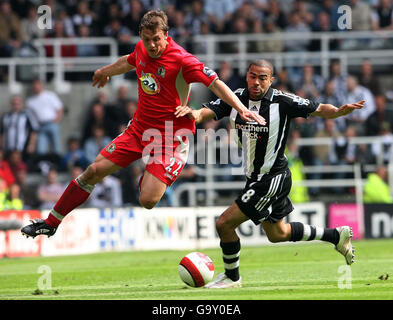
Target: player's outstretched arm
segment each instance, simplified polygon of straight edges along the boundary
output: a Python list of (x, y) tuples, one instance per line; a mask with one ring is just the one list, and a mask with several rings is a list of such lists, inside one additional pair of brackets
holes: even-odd
[(362, 100), (357, 102), (343, 105), (339, 107), (338, 108), (330, 104), (320, 104), (315, 112), (312, 113), (313, 116), (317, 116), (330, 119), (334, 119), (343, 116), (345, 116), (358, 109), (362, 109), (364, 106), (365, 100)]
[(129, 55), (125, 55), (120, 58), (115, 62), (109, 65), (103, 67), (95, 71), (94, 75), (93, 76), (93, 81), (92, 86), (96, 86), (96, 84), (98, 88), (104, 87), (105, 85), (109, 80), (111, 76), (119, 75), (127, 72), (130, 71), (135, 68), (135, 67), (129, 64), (127, 60), (128, 56)]
[(198, 110), (194, 110), (192, 109), (188, 106), (178, 106), (175, 112), (175, 116), (178, 118), (184, 116), (188, 117), (189, 119), (194, 120), (198, 123), (204, 122), (214, 118), (215, 117), (215, 113), (211, 110), (207, 108), (202, 108)]
[(258, 114), (250, 111), (245, 107), (239, 99), (225, 83), (217, 78), (210, 87), (214, 94), (229, 105), (236, 109), (243, 120), (248, 121), (255, 121), (262, 125), (266, 125), (265, 119)]

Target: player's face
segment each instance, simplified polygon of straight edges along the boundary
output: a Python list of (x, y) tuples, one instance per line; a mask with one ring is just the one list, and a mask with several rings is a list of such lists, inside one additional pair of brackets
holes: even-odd
[(272, 77), (270, 69), (266, 67), (262, 67), (254, 65), (251, 65), (250, 69), (248, 70), (246, 78), (248, 86), (248, 89), (251, 99), (258, 100), (262, 98), (265, 94), (271, 85), (275, 77)]
[(147, 29), (142, 29), (141, 33), (140, 31), (140, 36), (143, 42), (144, 46), (148, 53), (150, 57), (155, 58), (160, 56), (164, 51), (168, 43), (167, 41), (168, 33), (161, 30), (157, 29), (154, 31)]

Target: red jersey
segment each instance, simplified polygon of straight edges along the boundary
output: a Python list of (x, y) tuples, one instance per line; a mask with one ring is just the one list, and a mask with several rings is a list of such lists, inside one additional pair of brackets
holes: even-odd
[(199, 82), (208, 87), (218, 78), (217, 74), (207, 67), (194, 56), (181, 47), (172, 39), (168, 36), (168, 44), (162, 55), (156, 58), (153, 58), (149, 56), (143, 44), (142, 40), (137, 43), (133, 52), (129, 55), (127, 60), (130, 65), (136, 67), (136, 72), (138, 79), (138, 107), (133, 119), (132, 125), (142, 130), (150, 128), (155, 128), (163, 132), (165, 127), (165, 121), (172, 121), (174, 133), (179, 129), (183, 128), (188, 129), (195, 133), (195, 121), (191, 120), (186, 117), (176, 118), (174, 114), (176, 107), (180, 105), (187, 105), (191, 88), (190, 84), (194, 82)]

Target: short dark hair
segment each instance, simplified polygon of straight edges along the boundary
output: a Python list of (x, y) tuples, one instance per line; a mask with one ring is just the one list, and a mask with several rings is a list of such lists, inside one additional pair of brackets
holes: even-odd
[(251, 67), (253, 65), (261, 67), (264, 67), (269, 69), (271, 73), (271, 76), (273, 76), (274, 72), (274, 68), (272, 64), (268, 61), (264, 59), (255, 59), (257, 60), (252, 60), (249, 65), (247, 70), (249, 70)]
[(139, 31), (140, 33), (143, 29), (147, 29), (153, 31), (154, 31), (158, 29), (163, 31), (164, 32), (168, 32), (169, 28), (168, 22), (168, 18), (165, 12), (161, 10), (150, 10), (143, 16), (140, 22), (139, 27)]

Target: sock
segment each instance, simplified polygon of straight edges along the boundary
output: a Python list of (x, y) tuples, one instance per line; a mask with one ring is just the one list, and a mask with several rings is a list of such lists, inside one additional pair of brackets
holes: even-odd
[(339, 240), (339, 234), (337, 230), (329, 228), (324, 228), (312, 226), (298, 222), (291, 222), (291, 241), (303, 241), (320, 240), (330, 242), (337, 246)]
[(223, 257), (225, 272), (226, 276), (232, 280), (232, 281), (236, 281), (240, 279), (239, 272), (239, 262), (240, 250), (241, 246), (240, 244), (240, 240), (238, 240), (234, 242), (225, 242), (227, 243), (220, 242), (220, 246), (222, 249)]
[(65, 216), (74, 209), (82, 204), (87, 200), (94, 188), (95, 187), (84, 182), (79, 177), (74, 180), (72, 180), (54, 207), (51, 211), (48, 217), (44, 222), (53, 227), (57, 228)]

